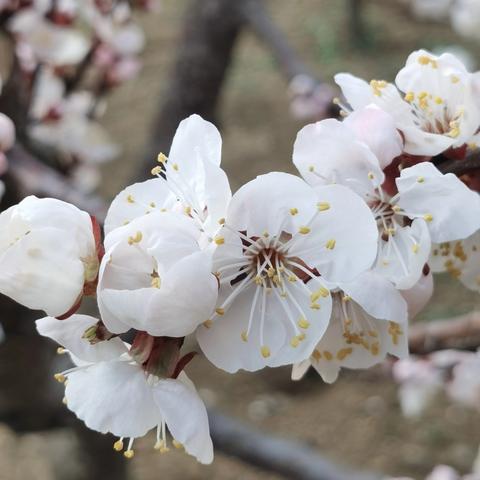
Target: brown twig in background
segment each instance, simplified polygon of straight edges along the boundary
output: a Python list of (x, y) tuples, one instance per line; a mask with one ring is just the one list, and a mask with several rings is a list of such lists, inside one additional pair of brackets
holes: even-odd
[(475, 170), (480, 170), (480, 150), (475, 150), (466, 156), (466, 158), (462, 160), (448, 160), (439, 164), (438, 166), (439, 170), (443, 173), (452, 173), (459, 176), (469, 173)]
[(473, 312), (448, 319), (425, 322), (415, 324), (410, 327), (409, 336), (409, 340), (410, 352), (414, 354), (427, 354), (437, 350), (453, 348), (471, 350), (480, 347), (480, 312), (475, 311)]

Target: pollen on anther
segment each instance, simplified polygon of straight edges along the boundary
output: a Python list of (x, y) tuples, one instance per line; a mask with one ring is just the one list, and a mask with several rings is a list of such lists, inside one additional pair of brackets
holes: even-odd
[(219, 307), (215, 309), (215, 311), (217, 314), (218, 315), (224, 315), (225, 311), (223, 308), (221, 308)]
[(242, 331), (241, 334), (241, 339), (245, 342), (249, 341), (248, 340), (248, 335), (246, 331)]
[(137, 231), (135, 235), (136, 236), (130, 236), (128, 239), (128, 244), (130, 245), (134, 245), (132, 244), (141, 242), (143, 237), (142, 233), (139, 231)]
[(66, 352), (65, 348), (61, 347), (58, 347), (56, 351), (57, 354), (62, 355), (60, 354), (65, 354)]
[(54, 374), (54, 379), (58, 381), (60, 383), (64, 383), (66, 381), (66, 377), (62, 374), (61, 373), (58, 373)]
[(290, 214), (293, 216), (297, 214), (298, 214), (298, 209), (294, 207), (295, 208), (291, 208), (290, 210)]
[(176, 449), (180, 449), (184, 448), (183, 444), (174, 439), (173, 438), (172, 443)]
[(216, 236), (214, 239), (214, 242), (218, 245), (222, 245), (226, 242), (225, 241), (224, 237), (220, 236)]
[(157, 157), (157, 161), (162, 164), (164, 164), (167, 160), (167, 156), (165, 154), (161, 153), (159, 153)]
[(204, 326), (209, 329), (213, 325), (213, 321), (210, 319), (208, 319), (203, 322), (203, 324)]
[(309, 172), (314, 172), (315, 169), (313, 165), (310, 165), (308, 168)]
[(317, 361), (319, 361), (322, 357), (322, 355), (320, 351), (316, 349), (312, 352), (312, 357)]
[(290, 345), (294, 348), (298, 347), (299, 343), (300, 345), (300, 341), (296, 336), (294, 337), (290, 340)]
[(423, 183), (425, 182), (425, 178), (423, 176), (419, 176), (417, 179), (417, 183)]
[(134, 457), (134, 450), (128, 450), (124, 452), (124, 457), (128, 459), (130, 459)]
[(419, 249), (419, 245), (418, 243), (414, 243), (412, 246), (412, 250), (414, 254), (418, 253)]
[(325, 211), (330, 209), (330, 204), (327, 202), (321, 202), (317, 203), (317, 209), (320, 211)]
[(264, 346), (261, 347), (261, 353), (264, 358), (268, 358), (271, 354), (269, 347), (264, 345)]
[(219, 219), (218, 222), (220, 225), (224, 225), (225, 223), (225, 217), (224, 219), (223, 217)]
[(326, 248), (332, 250), (334, 249), (336, 244), (336, 240), (334, 239), (329, 239), (326, 244)]
[(433, 220), (433, 216), (429, 213), (428, 213), (424, 215), (423, 216), (424, 220), (428, 222), (431, 222)]
[(162, 167), (160, 166), (155, 166), (153, 169), (152, 167), (151, 174), (154, 176), (160, 175), (162, 172)]
[(298, 322), (298, 326), (303, 329), (307, 329), (310, 325), (310, 324), (304, 317), (300, 318)]
[(127, 197), (127, 202), (132, 204), (135, 203), (134, 197), (130, 194)]
[(180, 170), (179, 169), (179, 168), (178, 164), (174, 163), (172, 166), (172, 168), (176, 171)]
[(369, 172), (368, 174), (368, 178), (371, 180), (372, 180), (376, 177), (375, 176), (373, 172)]
[(301, 226), (299, 229), (299, 233), (302, 234), (307, 234), (311, 231), (309, 227), (305, 226)]
[(118, 452), (121, 452), (119, 451), (123, 450), (124, 445), (122, 440), (117, 440), (113, 445), (113, 449)]

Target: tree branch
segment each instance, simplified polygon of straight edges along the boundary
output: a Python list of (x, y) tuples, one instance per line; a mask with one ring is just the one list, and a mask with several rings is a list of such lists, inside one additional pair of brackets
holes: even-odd
[(377, 480), (382, 478), (378, 475), (355, 472), (349, 472), (331, 462), (320, 455), (310, 446), (284, 439), (267, 435), (230, 417), (224, 415), (215, 410), (209, 410), (209, 416), (211, 435), (216, 449), (228, 455), (232, 455), (250, 464), (260, 467), (265, 470), (278, 473), (284, 477), (296, 480)]
[(439, 164), (438, 169), (443, 173), (452, 173), (459, 176), (472, 172), (471, 171), (480, 169), (480, 150), (475, 150), (469, 154), (462, 160), (448, 160)]
[(437, 350), (453, 348), (471, 350), (480, 347), (480, 312), (474, 310), (474, 312), (448, 319), (417, 323), (410, 327), (409, 336), (409, 340), (410, 352), (414, 354), (427, 354)]

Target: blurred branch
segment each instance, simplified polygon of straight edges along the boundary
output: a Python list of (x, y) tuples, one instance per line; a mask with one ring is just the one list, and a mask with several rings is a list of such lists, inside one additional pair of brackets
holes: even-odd
[(235, 456), (248, 463), (268, 471), (275, 472), (286, 478), (308, 480), (377, 480), (382, 477), (373, 474), (355, 473), (347, 471), (324, 458), (310, 446), (284, 439), (270, 436), (214, 410), (209, 410), (209, 415), (211, 434), (216, 449), (226, 454)]
[(69, 202), (95, 216), (102, 223), (107, 212), (107, 206), (103, 199), (95, 195), (83, 193), (62, 175), (50, 167), (42, 163), (26, 151), (20, 144), (16, 144), (12, 150), (8, 152), (9, 164), (9, 175), (15, 182), (17, 191), (21, 197), (33, 194), (40, 196), (46, 196), (60, 199)]
[(475, 170), (480, 170), (480, 150), (477, 149), (469, 154), (462, 160), (448, 160), (439, 164), (438, 166), (439, 170), (443, 173), (452, 173), (459, 176), (469, 173)]
[(480, 312), (475, 311), (470, 313), (448, 319), (419, 323), (412, 325), (409, 332), (409, 340), (410, 352), (414, 354), (427, 354), (437, 350), (453, 348), (471, 350), (480, 347)]

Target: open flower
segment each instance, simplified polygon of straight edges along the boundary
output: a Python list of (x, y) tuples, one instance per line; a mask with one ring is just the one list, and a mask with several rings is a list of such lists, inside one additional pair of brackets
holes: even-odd
[(200, 232), (192, 219), (184, 215), (167, 212), (154, 212), (136, 219), (127, 225), (114, 230), (107, 235), (104, 242), (106, 252), (101, 264), (97, 291), (99, 307), (104, 323), (111, 332), (121, 333), (133, 328), (157, 336), (167, 336), (180, 337), (192, 333), (198, 325), (207, 319), (214, 308), (218, 291), (217, 281), (212, 272), (211, 254), (201, 250), (198, 243)]
[(99, 235), (98, 230), (93, 228), (91, 216), (72, 205), (55, 199), (39, 199), (30, 195), (17, 205), (11, 207), (0, 214), (0, 292), (32, 309), (40, 309), (53, 316), (63, 315), (79, 301), (86, 285), (95, 281), (99, 264), (97, 242)]
[(218, 246), (214, 254), (214, 268), (220, 284), (219, 299), (214, 315), (197, 330), (197, 339), (205, 355), (217, 366), (229, 372), (234, 372), (241, 368), (252, 371), (268, 366), (278, 366), (302, 360), (309, 356), (327, 328), (330, 317), (332, 300), (326, 281), (350, 280), (371, 266), (375, 256), (377, 236), (376, 225), (367, 206), (357, 195), (345, 187), (334, 185), (313, 189), (298, 177), (283, 173), (271, 173), (259, 177), (243, 186), (232, 198), (222, 229), (214, 240)]
[(292, 379), (297, 380), (303, 376), (310, 366), (314, 367), (325, 382), (332, 383), (336, 380), (341, 367), (355, 369), (368, 368), (384, 360), (388, 353), (404, 359), (408, 354), (407, 321), (407, 304), (400, 294), (387, 279), (376, 273), (367, 272), (352, 282), (342, 284), (332, 292), (333, 309), (330, 323), (325, 333), (309, 358), (293, 366)]
[(224, 217), (231, 197), (229, 183), (224, 171), (220, 168), (221, 154), (221, 137), (215, 126), (196, 115), (192, 115), (180, 123), (173, 140), (168, 158), (159, 154), (160, 165), (151, 170), (158, 178), (129, 186), (116, 197), (110, 206), (105, 223), (105, 229), (107, 233), (115, 228), (140, 216), (158, 210), (181, 210), (196, 221), (197, 225), (211, 237), (219, 228), (219, 220)]
[(166, 432), (167, 426), (173, 438), (173, 445), (179, 448), (183, 447), (201, 463), (211, 463), (213, 459), (213, 448), (209, 433), (209, 427), (206, 409), (193, 384), (183, 371), (175, 378), (164, 378), (149, 373), (128, 354), (128, 347), (118, 337), (90, 345), (85, 333), (97, 324), (97, 319), (84, 315), (75, 315), (63, 322), (50, 317), (37, 320), (37, 329), (41, 335), (51, 338), (67, 349), (76, 367), (55, 376), (61, 381), (66, 380), (65, 399), (68, 408), (91, 429), (104, 433), (111, 433), (121, 438), (114, 444), (115, 451), (122, 451), (124, 438), (130, 438), (124, 456), (130, 458), (134, 455), (133, 444), (135, 438), (143, 436), (154, 427), (157, 431), (157, 442), (154, 447), (162, 452), (168, 451)]
[(429, 264), (434, 272), (447, 272), (459, 280), (468, 288), (474, 291), (480, 292), (480, 230), (466, 239), (441, 243), (433, 246)]
[(370, 207), (377, 221), (380, 235), (376, 270), (385, 276), (399, 288), (407, 289), (413, 286), (419, 279), (430, 252), (431, 242), (440, 242), (467, 237), (480, 227), (480, 196), (470, 190), (453, 174), (444, 175), (431, 163), (423, 162), (402, 170), (399, 177), (395, 180), (398, 193), (392, 197), (382, 187), (385, 177), (378, 160), (374, 154), (346, 124), (334, 120), (326, 120), (306, 127), (299, 132), (294, 148), (293, 161), (306, 181), (313, 185), (344, 184), (363, 196)]
[(473, 136), (480, 126), (480, 109), (475, 100), (475, 86), (474, 77), (454, 55), (447, 53), (436, 56), (424, 50), (420, 50), (412, 53), (409, 57), (404, 68), (400, 70), (396, 78), (396, 86), (383, 80), (372, 80), (370, 84), (349, 74), (337, 74), (335, 78), (348, 102), (355, 111), (369, 104), (374, 103), (393, 116), (397, 128), (402, 132), (405, 142), (405, 152), (415, 155), (433, 156), (451, 148), (460, 147)]

